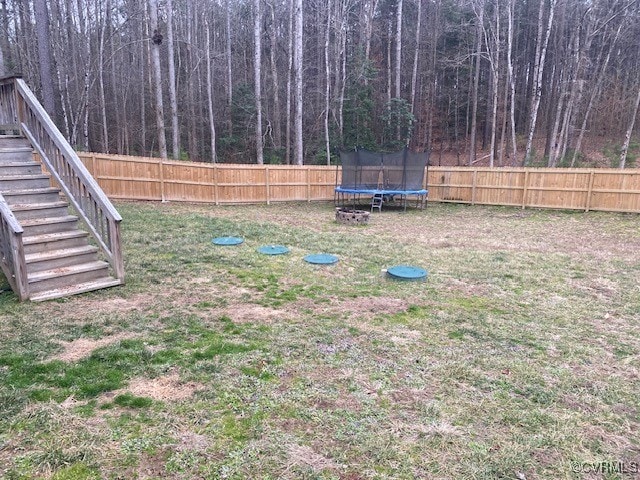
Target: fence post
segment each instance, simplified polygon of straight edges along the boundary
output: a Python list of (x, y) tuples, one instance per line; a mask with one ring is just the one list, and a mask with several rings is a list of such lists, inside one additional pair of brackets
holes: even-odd
[(269, 170), (269, 166), (265, 164), (265, 183), (266, 197), (266, 201), (267, 205), (270, 205), (270, 191)]
[(477, 176), (477, 171), (478, 170), (474, 169), (472, 175), (472, 192), (471, 205), (475, 205), (476, 190)]
[(525, 171), (523, 190), (522, 205), (522, 209), (525, 209), (526, 205), (527, 195), (528, 191), (529, 171), (527, 168)]
[(213, 170), (214, 190), (214, 202), (216, 206), (219, 205), (219, 201), (218, 180), (218, 166), (216, 162), (213, 166)]
[(310, 167), (306, 166), (306, 180), (307, 186), (306, 184), (307, 190), (307, 201), (311, 203), (311, 192), (310, 173)]
[(159, 168), (160, 191), (161, 202), (165, 202), (165, 187), (164, 182), (163, 159), (159, 158), (158, 166)]
[(591, 199), (593, 188), (595, 172), (592, 170), (590, 173), (589, 183), (588, 188), (586, 202), (585, 208), (585, 212), (588, 212), (590, 209)]

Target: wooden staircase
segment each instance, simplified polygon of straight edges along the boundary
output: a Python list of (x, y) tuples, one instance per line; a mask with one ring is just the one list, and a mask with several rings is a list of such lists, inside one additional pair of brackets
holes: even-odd
[(51, 187), (50, 175), (43, 174), (41, 165), (34, 161), (33, 149), (25, 138), (0, 138), (0, 191), (14, 215), (24, 230), (23, 239), (30, 299), (35, 301), (51, 299), (118, 285), (120, 281), (109, 274), (109, 264), (99, 259), (97, 247), (89, 244), (89, 234), (78, 227), (78, 217), (71, 214), (69, 204), (60, 193), (60, 189)]
[[(0, 135), (0, 265), (11, 286), (21, 300), (42, 301), (124, 284), (124, 273), (120, 243), (119, 224), (121, 219), (109, 201), (21, 79), (0, 79), (0, 130), (11, 135)], [(34, 150), (42, 157), (42, 164), (34, 160)]]

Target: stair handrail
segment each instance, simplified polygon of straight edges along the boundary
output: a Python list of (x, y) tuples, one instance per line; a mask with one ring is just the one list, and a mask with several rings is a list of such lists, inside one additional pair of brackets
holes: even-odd
[(14, 292), (16, 292), (20, 300), (26, 300), (29, 296), (29, 291), (23, 239), (23, 229), (11, 210), (4, 197), (0, 193), (0, 266)]
[(15, 83), (17, 120), (23, 133), (29, 140), (79, 216), (83, 220), (92, 236), (105, 255), (112, 268), (117, 279), (124, 283), (124, 268), (121, 244), (120, 224), (122, 219), (118, 212), (39, 102), (22, 78), (11, 78)]

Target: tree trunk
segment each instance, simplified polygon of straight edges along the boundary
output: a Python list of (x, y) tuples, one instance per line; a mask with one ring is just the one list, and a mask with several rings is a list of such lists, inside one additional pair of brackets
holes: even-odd
[(180, 133), (178, 119), (178, 110), (176, 90), (175, 58), (174, 53), (173, 9), (172, 0), (167, 0), (167, 43), (168, 63), (169, 85), (169, 95), (171, 114), (172, 136), (172, 156), (175, 160), (180, 158)]
[(213, 87), (212, 72), (211, 57), (210, 34), (210, 27), (207, 21), (205, 22), (206, 34), (206, 54), (207, 76), (207, 90), (208, 112), (210, 131), (210, 140), (211, 162), (215, 164), (217, 160), (216, 155), (216, 133), (214, 121), (213, 102)]
[(55, 123), (57, 120), (57, 115), (54, 91), (53, 70), (51, 48), (51, 41), (50, 28), (46, 0), (34, 0), (34, 5), (36, 25), (36, 34), (38, 46), (38, 59), (40, 70), (40, 78), (43, 106)]
[(326, 156), (326, 164), (330, 166), (331, 160), (329, 126), (330, 104), (330, 91), (331, 83), (329, 51), (332, 5), (331, 0), (327, 0), (327, 12), (324, 45), (325, 82), (325, 95), (324, 118), (323, 117), (324, 125), (325, 144)]
[(390, 106), (392, 95), (392, 59), (391, 55), (393, 34), (392, 33), (392, 22), (390, 18), (387, 28), (387, 39), (386, 58), (387, 62), (386, 67), (387, 91), (386, 90), (387, 98), (387, 102)]
[[(104, 56), (106, 28), (106, 21), (103, 17), (100, 29), (98, 63), (98, 72), (99, 92), (100, 110), (102, 142), (101, 150), (105, 153), (110, 153), (109, 144), (110, 146), (107, 116), (107, 109), (105, 93), (104, 74), (105, 54)], [(98, 3), (96, 0), (96, 11), (98, 11)]]
[[(364, 56), (363, 67), (368, 70), (369, 66), (371, 53), (371, 44), (373, 32), (373, 22), (378, 3), (379, 0), (366, 0), (364, 20), (365, 23), (364, 28)], [(363, 72), (365, 85), (367, 85), (369, 80), (369, 76), (364, 70)]]
[(538, 113), (542, 91), (542, 84), (547, 48), (552, 27), (557, 0), (550, 0), (550, 7), (545, 31), (543, 34), (544, 16), (544, 1), (541, 1), (538, 17), (538, 30), (534, 70), (533, 89), (531, 100), (529, 125), (529, 129), (524, 161), (526, 163), (531, 161), (531, 154)]
[(15, 68), (7, 31), (9, 33), (9, 16), (7, 12), (7, 0), (0, 0), (1, 16), (2, 14), (1, 20), (0, 20), (4, 34), (0, 36), (0, 52), (2, 59), (0, 63), (0, 67), (2, 70), (0, 73), (3, 76), (13, 74)]
[(293, 32), (294, 24), (293, 20), (294, 16), (294, 0), (289, 0), (288, 37), (288, 47), (287, 51), (288, 63), (287, 75), (286, 98), (286, 109), (285, 148), (285, 162), (287, 165), (291, 164), (291, 127), (292, 123), (291, 119), (292, 95), (293, 58)]
[(514, 30), (513, 25), (515, 0), (507, 0), (508, 10), (508, 36), (507, 55), (508, 73), (510, 94), (509, 113), (509, 118), (511, 137), (512, 155), (511, 162), (512, 166), (517, 164), (517, 144), (515, 119), (516, 99), (515, 81), (512, 54), (513, 56), (513, 44)]
[(478, 100), (479, 90), (480, 69), (483, 40), (482, 34), (483, 30), (484, 14), (484, 0), (476, 6), (478, 8), (477, 17), (478, 23), (476, 31), (476, 43), (475, 66), (472, 95), (472, 106), (471, 119), (468, 166), (472, 166), (475, 161), (476, 155), (476, 140)]
[(226, 73), (227, 77), (226, 79), (227, 99), (229, 110), (229, 135), (232, 135), (233, 129), (233, 120), (231, 112), (231, 108), (233, 103), (233, 88), (232, 65), (231, 34), (231, 27), (230, 0), (226, 0), (225, 7), (225, 13), (226, 29), (225, 33), (226, 61)]
[(255, 97), (256, 119), (255, 131), (256, 139), (256, 158), (257, 164), (264, 164), (263, 149), (262, 126), (262, 106), (261, 83), (261, 27), (262, 21), (261, 0), (254, 0), (254, 87)]
[(194, 42), (196, 37), (198, 16), (197, 4), (192, 3), (188, 3), (187, 10), (186, 26), (187, 44), (187, 61), (186, 98), (188, 117), (188, 137), (187, 141), (188, 155), (190, 160), (194, 161), (199, 157), (198, 140), (198, 132), (196, 120), (196, 104), (197, 100), (195, 78), (197, 70), (197, 62), (195, 56), (195, 50), (196, 46)]
[(159, 153), (161, 158), (167, 158), (167, 152), (164, 117), (164, 112), (162, 90), (161, 67), (160, 63), (159, 46), (162, 41), (158, 27), (158, 11), (157, 0), (149, 0), (150, 21), (150, 25), (152, 33), (151, 43), (151, 54), (152, 70), (155, 94), (155, 111)]
[(624, 169), (626, 164), (626, 160), (630, 143), (631, 138), (633, 131), (640, 104), (640, 84), (639, 84), (634, 106), (631, 117), (629, 125), (627, 129), (624, 142), (621, 149), (620, 162), (620, 168)]
[(402, 26), (403, 4), (403, 0), (397, 0), (396, 21), (396, 30), (395, 59), (395, 98), (401, 98), (401, 68), (402, 38)]
[(277, 34), (275, 8), (274, 3), (269, 3), (271, 18), (271, 31), (270, 33), (271, 39), (270, 58), (271, 74), (273, 85), (273, 98), (274, 112), (272, 116), (273, 120), (274, 146), (276, 149), (280, 149), (282, 145), (282, 116), (280, 94), (280, 88), (279, 77), (276, 58), (277, 48)]
[(500, 54), (501, 56), (500, 45), (501, 40), (500, 23), (500, 12), (499, 3), (495, 4), (495, 26), (493, 51), (491, 52), (492, 96), (491, 128), (490, 137), (490, 147), (489, 166), (494, 168), (496, 145), (497, 123), (497, 117), (499, 90)]
[(346, 10), (346, 6), (344, 0), (340, 2), (339, 25), (340, 25), (339, 32), (337, 63), (338, 66), (336, 74), (336, 83), (339, 83), (338, 104), (338, 125), (340, 142), (344, 144), (344, 111), (347, 71), (347, 30), (348, 14)]
[(596, 99), (600, 95), (601, 88), (610, 59), (613, 50), (616, 45), (623, 23), (621, 22), (618, 27), (615, 35), (610, 44), (605, 58), (599, 70), (595, 85), (590, 89), (591, 91), (578, 136), (571, 161), (571, 167), (574, 167), (581, 150), (582, 143), (586, 129), (589, 117)]
[(303, 54), (303, 4), (302, 0), (295, 0), (295, 4), (294, 21), (295, 25), (294, 44), (294, 57), (293, 61), (294, 67), (295, 87), (295, 91), (294, 142), (294, 164), (299, 165), (303, 164), (304, 149), (303, 146)]
[(422, 0), (417, 0), (417, 7), (418, 7), (416, 23), (416, 38), (411, 84), (411, 112), (415, 117), (416, 109), (416, 93), (418, 73), (418, 64), (420, 48), (422, 7)]

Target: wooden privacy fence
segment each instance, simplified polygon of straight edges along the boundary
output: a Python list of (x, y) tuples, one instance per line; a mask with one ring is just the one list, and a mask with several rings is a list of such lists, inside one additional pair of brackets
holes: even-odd
[(333, 199), (337, 171), (336, 167), (321, 166), (266, 165), (244, 164), (216, 164), (176, 161), (137, 157), (80, 153), (80, 157), (108, 195), (115, 199), (203, 202), (219, 204), (266, 203), (288, 201), (316, 201)]
[(448, 167), (430, 167), (428, 177), (429, 200), (445, 202), (526, 207), (609, 211), (620, 212), (640, 212), (640, 169), (600, 169), (482, 168)]
[[(113, 199), (201, 202), (220, 204), (265, 203), (288, 201), (333, 201), (336, 181), (340, 182), (340, 172), (330, 166), (210, 164), (125, 156), (80, 153), (79, 156), (105, 192)], [(429, 201), (525, 207), (632, 212), (640, 212), (640, 169), (569, 169), (430, 167), (423, 180), (429, 190)]]

